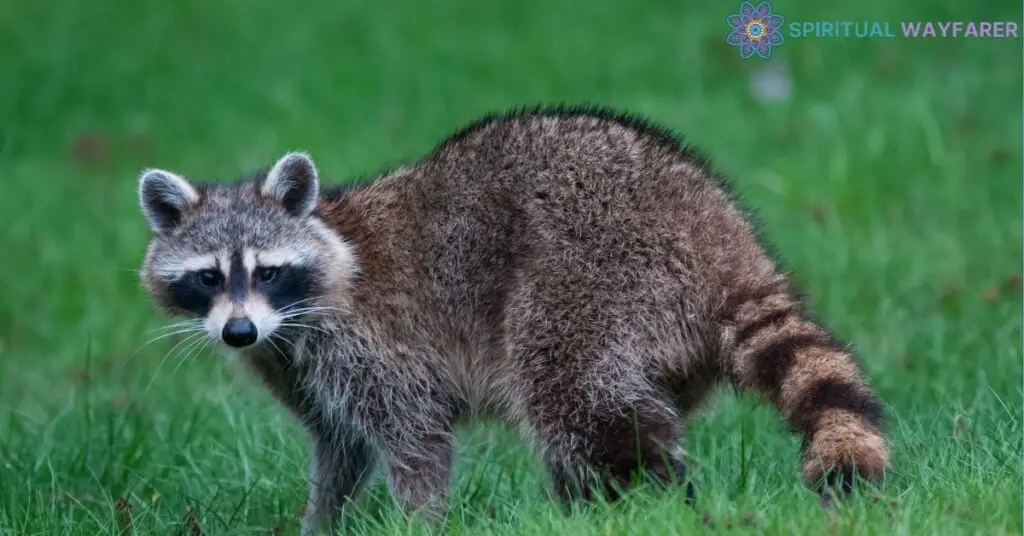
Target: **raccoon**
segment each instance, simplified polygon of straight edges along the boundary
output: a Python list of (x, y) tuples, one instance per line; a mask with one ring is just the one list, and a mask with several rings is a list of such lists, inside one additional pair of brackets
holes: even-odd
[(814, 318), (719, 174), (705, 157), (669, 131), (637, 116), (600, 107), (527, 108), (487, 115), (445, 139), (421, 159), (349, 187), (321, 189), (317, 167), (306, 152), (288, 152), (269, 168), (234, 183), (192, 182), (171, 171), (147, 169), (140, 175), (140, 204), (153, 232), (140, 273), (144, 286), (156, 305), (171, 314), (200, 319), (210, 337), (224, 343), (310, 431), (312, 487), (302, 532), (335, 526), (339, 509), (356, 496), (381, 464), (391, 493), (403, 511), (436, 519), (446, 514), (455, 427), (466, 419), (500, 418), (534, 445), (548, 467), (555, 495), (567, 504), (601, 494), (615, 500), (639, 473), (661, 483), (685, 483), (688, 503), (696, 498), (686, 473), (682, 450), (684, 422), (719, 384), (755, 394), (773, 405), (802, 440), (802, 479), (828, 499), (850, 493), (857, 478), (878, 480), (890, 465), (882, 402), (869, 385), (851, 349)]

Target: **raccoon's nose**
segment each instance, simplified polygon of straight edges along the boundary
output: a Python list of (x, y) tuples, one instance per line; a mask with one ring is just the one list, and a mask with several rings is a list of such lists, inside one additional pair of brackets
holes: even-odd
[(225, 325), (222, 331), (222, 338), (225, 343), (233, 347), (239, 348), (251, 345), (257, 340), (258, 334), (256, 326), (248, 319), (243, 317), (230, 319)]

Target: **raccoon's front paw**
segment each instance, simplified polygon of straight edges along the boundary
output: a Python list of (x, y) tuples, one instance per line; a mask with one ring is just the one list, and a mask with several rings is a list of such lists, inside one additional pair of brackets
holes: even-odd
[(314, 536), (320, 528), (320, 520), (316, 509), (312, 501), (306, 503), (303, 509), (303, 513), (301, 517), (299, 531), (300, 536)]

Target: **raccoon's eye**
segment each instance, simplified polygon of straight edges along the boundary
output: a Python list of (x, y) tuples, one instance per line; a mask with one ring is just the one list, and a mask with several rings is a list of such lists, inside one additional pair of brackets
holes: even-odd
[(200, 270), (196, 276), (199, 283), (202, 287), (212, 288), (218, 286), (221, 279), (220, 273), (215, 270)]
[(279, 269), (276, 267), (262, 267), (257, 272), (257, 278), (259, 282), (264, 283), (269, 283), (276, 279), (279, 273)]

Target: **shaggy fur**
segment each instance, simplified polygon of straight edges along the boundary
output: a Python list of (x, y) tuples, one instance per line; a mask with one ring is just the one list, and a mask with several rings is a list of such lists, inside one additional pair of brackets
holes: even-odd
[(803, 480), (848, 491), (855, 473), (876, 480), (888, 465), (889, 451), (881, 426), (883, 410), (847, 348), (810, 316), (708, 163), (668, 133), (641, 120), (600, 109), (543, 108), (486, 117), (447, 139), (421, 161), (346, 190), (320, 192), (314, 163), (302, 153), (287, 154), (271, 170), (234, 185), (192, 184), (169, 172), (149, 170), (141, 178), (140, 201), (156, 233), (141, 272), (146, 288), (165, 311), (202, 317), (211, 336), (219, 337), (229, 319), (252, 320), (258, 339), (239, 351), (244, 361), (311, 431), (313, 449), (311, 498), (304, 531), (333, 525), (337, 509), (356, 495), (380, 461), (394, 498), (409, 511), (443, 516), (449, 488), (454, 427), (459, 416), (497, 416), (521, 431), (547, 461), (556, 491), (566, 500), (600, 491), (615, 495), (639, 470), (664, 482), (686, 477), (680, 446), (683, 423), (714, 386), (723, 383), (762, 395), (803, 438)]

